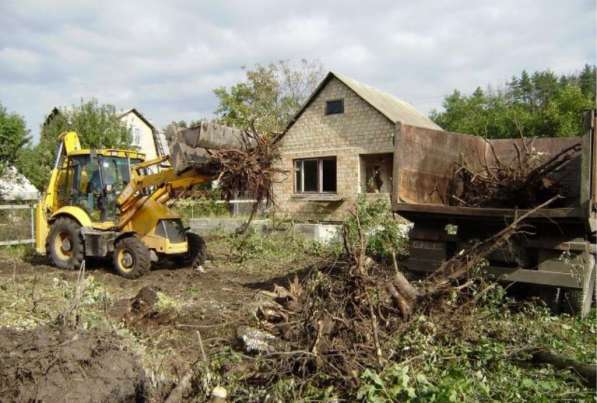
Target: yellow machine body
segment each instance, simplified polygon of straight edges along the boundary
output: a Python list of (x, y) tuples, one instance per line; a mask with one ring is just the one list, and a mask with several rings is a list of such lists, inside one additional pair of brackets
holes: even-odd
[[(163, 166), (169, 157), (161, 157), (146, 162), (144, 154), (133, 150), (107, 149), (96, 150), (82, 149), (76, 132), (65, 132), (59, 136), (60, 142), (55, 164), (46, 190), (36, 209), (35, 222), (36, 226), (35, 243), (37, 252), (45, 255), (49, 236), (52, 235), (52, 224), (62, 217), (67, 217), (78, 224), (85, 239), (85, 256), (98, 256), (112, 252), (118, 239), (127, 236), (134, 236), (142, 241), (146, 248), (154, 254), (176, 255), (188, 252), (188, 241), (176, 234), (181, 230), (180, 216), (168, 207), (167, 203), (182, 190), (213, 179), (192, 170), (178, 173), (172, 168)], [(112, 202), (108, 204), (114, 210), (111, 215), (95, 209), (97, 197), (89, 189), (98, 179), (102, 187), (98, 193), (110, 195)], [(115, 167), (112, 171), (126, 179), (119, 182), (121, 189), (113, 189), (102, 181), (103, 164), (111, 164)], [(95, 251), (93, 246), (96, 239), (107, 240), (110, 244)], [(92, 163), (97, 170), (90, 175)]]

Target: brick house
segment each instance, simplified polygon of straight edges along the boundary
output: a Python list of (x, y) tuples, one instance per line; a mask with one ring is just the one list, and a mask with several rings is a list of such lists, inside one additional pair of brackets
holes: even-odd
[(289, 173), (273, 186), (278, 211), (299, 220), (316, 221), (339, 221), (344, 219), (348, 210), (362, 192), (369, 198), (389, 198), (392, 184), (393, 150), (393, 137), (398, 123), (434, 129), (442, 129), (409, 104), (381, 91), (334, 72), (329, 72), (288, 125), (280, 142), (281, 159), (280, 166)]

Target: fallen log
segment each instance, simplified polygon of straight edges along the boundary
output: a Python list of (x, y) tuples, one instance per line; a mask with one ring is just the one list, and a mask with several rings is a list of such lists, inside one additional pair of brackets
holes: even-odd
[(541, 348), (532, 348), (527, 350), (523, 350), (523, 353), (529, 354), (529, 361), (535, 364), (549, 364), (558, 369), (569, 369), (578, 375), (587, 386), (594, 388), (597, 386), (597, 364), (585, 364), (560, 354), (555, 353), (547, 349)]

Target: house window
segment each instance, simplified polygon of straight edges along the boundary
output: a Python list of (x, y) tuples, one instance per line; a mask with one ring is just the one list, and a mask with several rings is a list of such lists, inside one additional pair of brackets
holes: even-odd
[(336, 157), (324, 157), (326, 158), (308, 159), (300, 159), (294, 161), (295, 171), (295, 193), (335, 193), (337, 189)]
[(326, 101), (326, 107), (325, 114), (327, 115), (336, 114), (340, 114), (344, 113), (344, 104), (343, 99), (337, 99), (339, 100), (334, 100)]
[(140, 143), (141, 131), (139, 127), (134, 127), (133, 132), (133, 144), (136, 145), (140, 145)]

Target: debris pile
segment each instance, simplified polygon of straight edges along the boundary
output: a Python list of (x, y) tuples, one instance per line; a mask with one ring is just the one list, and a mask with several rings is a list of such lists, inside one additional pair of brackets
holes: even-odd
[(533, 147), (533, 141), (522, 138), (520, 142), (511, 142), (514, 149), (514, 157), (510, 158), (498, 155), (493, 144), (487, 140), (488, 147), (493, 157), (491, 163), (485, 161), (480, 169), (473, 168), (467, 161), (463, 160), (456, 164), (449, 188), (449, 204), (464, 207), (528, 208), (534, 207), (558, 195), (565, 197), (567, 190), (564, 183), (557, 179), (557, 175), (560, 171), (578, 156), (582, 145), (576, 144), (551, 155), (539, 152)]
[[(306, 380), (322, 379), (323, 387), (331, 383), (343, 388), (355, 388), (358, 384), (358, 374), (365, 368), (375, 367), (381, 368), (389, 361), (400, 362), (402, 352), (395, 349), (392, 344), (400, 333), (408, 329), (415, 314), (435, 315), (437, 328), (453, 328), (455, 310), (468, 305), (477, 298), (470, 287), (478, 287), (484, 281), (476, 276), (475, 270), (488, 255), (505, 244), (514, 235), (524, 229), (522, 222), (533, 212), (548, 205), (553, 199), (518, 218), (510, 225), (490, 238), (479, 242), (447, 261), (434, 273), (422, 281), (412, 283), (395, 267), (378, 264), (365, 255), (366, 235), (359, 227), (359, 238), (355, 243), (346, 242), (343, 257), (312, 271), (300, 281), (296, 278), (286, 287), (275, 285), (270, 300), (260, 306), (257, 312), (261, 328), (280, 339), (276, 344), (285, 346), (284, 350), (276, 352), (265, 350), (265, 379), (291, 375)], [(453, 298), (455, 292), (456, 300), (446, 304), (448, 297)]]

